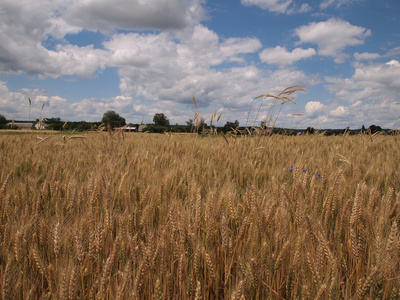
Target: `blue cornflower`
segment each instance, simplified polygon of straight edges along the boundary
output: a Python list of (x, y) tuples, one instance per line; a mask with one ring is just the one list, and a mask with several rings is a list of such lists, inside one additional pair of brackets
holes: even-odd
[(317, 172), (315, 176), (317, 177), (315, 178), (322, 179), (322, 175), (321, 174)]
[(291, 172), (294, 171), (294, 168), (289, 168), (290, 173)]
[(308, 170), (307, 169), (303, 169), (302, 173), (303, 171), (305, 174)]

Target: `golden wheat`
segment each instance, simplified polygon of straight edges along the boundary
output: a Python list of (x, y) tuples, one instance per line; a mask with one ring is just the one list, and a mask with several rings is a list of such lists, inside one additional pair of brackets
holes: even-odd
[[(41, 298), (78, 299), (100, 298), (135, 299), (218, 299), (258, 298), (262, 299), (331, 298), (398, 298), (400, 263), (399, 256), (400, 246), (398, 225), (400, 221), (400, 172), (397, 167), (400, 156), (398, 149), (399, 137), (375, 137), (371, 140), (368, 135), (337, 137), (310, 136), (294, 137), (250, 137), (178, 135), (112, 134), (98, 132), (81, 138), (65, 139), (64, 147), (58, 147), (59, 136), (50, 136), (41, 144), (31, 135), (0, 135), (0, 282), (2, 295), (11, 299)], [(282, 97), (290, 97), (290, 90), (286, 90)], [(214, 111), (213, 121), (219, 119)]]

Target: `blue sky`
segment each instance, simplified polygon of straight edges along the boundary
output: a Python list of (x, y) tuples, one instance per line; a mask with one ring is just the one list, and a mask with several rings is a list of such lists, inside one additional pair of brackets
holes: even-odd
[[(358, 128), (375, 124), (385, 128), (397, 128), (397, 119), (400, 114), (400, 2), (392, 0), (220, 0), (216, 1), (188, 0), (23, 0), (19, 1), (1, 0), (0, 5), (0, 113), (9, 119), (22, 120), (39, 117), (44, 102), (42, 116), (72, 121), (100, 121), (104, 112), (114, 109), (130, 123), (151, 122), (155, 113), (164, 112), (172, 123), (184, 124), (198, 112), (208, 123), (215, 109), (221, 115), (218, 125), (237, 120), (244, 126), (250, 111), (249, 125), (257, 125), (267, 117), (272, 100), (265, 100), (258, 115), (259, 98), (251, 108), (254, 98), (260, 94), (277, 93), (290, 85), (298, 85), (308, 91), (294, 94), (297, 104), (285, 104), (275, 125), (290, 128)], [(197, 108), (193, 104), (193, 95), (197, 102)], [(30, 107), (28, 97), (33, 101)]]

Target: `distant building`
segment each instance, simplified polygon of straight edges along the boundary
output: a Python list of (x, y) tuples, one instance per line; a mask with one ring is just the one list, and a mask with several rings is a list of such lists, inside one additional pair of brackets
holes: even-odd
[(125, 132), (135, 132), (137, 131), (137, 127), (135, 126), (126, 126), (124, 129)]
[(146, 125), (140, 125), (138, 131), (140, 132), (144, 131), (142, 130), (144, 129), (148, 126)]
[(122, 127), (114, 128), (114, 130), (118, 130), (126, 132), (137, 132), (137, 127), (135, 126), (124, 126)]
[(35, 125), (35, 128), (38, 130), (42, 130), (47, 129), (48, 125), (49, 124), (47, 124), (42, 121), (38, 121)]
[(14, 122), (11, 122), (7, 123), (7, 126), (14, 126), (18, 128), (19, 129), (31, 130), (33, 125), (35, 124), (33, 123), (20, 123)]

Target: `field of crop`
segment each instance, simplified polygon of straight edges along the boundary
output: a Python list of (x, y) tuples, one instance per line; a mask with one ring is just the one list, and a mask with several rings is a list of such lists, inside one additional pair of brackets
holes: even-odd
[(220, 136), (129, 134), (123, 135), (94, 133), (80, 136), (47, 135), (41, 139), (36, 135), (0, 135), (0, 284), (3, 299), (300, 299), (400, 299), (400, 242), (398, 225), (400, 221), (400, 136), (367, 135), (331, 137), (315, 136), (287, 137), (281, 136), (224, 138)]

